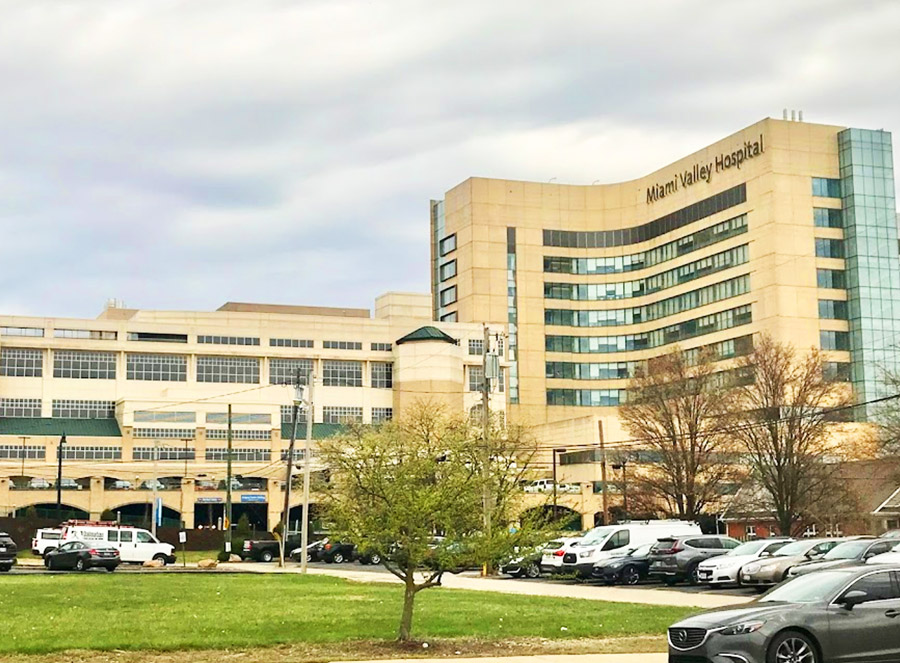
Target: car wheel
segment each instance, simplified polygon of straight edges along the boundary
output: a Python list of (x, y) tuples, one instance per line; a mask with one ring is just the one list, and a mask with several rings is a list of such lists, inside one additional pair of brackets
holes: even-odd
[(698, 565), (696, 565), (687, 570), (687, 577), (688, 583), (692, 586), (696, 586), (700, 584), (699, 571)]
[(375, 553), (371, 556), (370, 561), (372, 565), (380, 565), (382, 561), (380, 554), (376, 553)]
[(769, 647), (766, 659), (767, 663), (819, 663), (820, 660), (816, 644), (809, 636), (797, 631), (785, 631), (775, 637)]
[(539, 578), (541, 574), (539, 566), (536, 564), (529, 564), (526, 569), (525, 573), (526, 577), (533, 579)]
[(636, 567), (629, 565), (622, 570), (620, 578), (621, 577), (623, 584), (631, 586), (639, 584), (640, 578), (640, 573)]
[(107, 572), (111, 572), (110, 573), (115, 571), (117, 567), (115, 566), (107, 566), (106, 569)]
[(8, 572), (10, 571), (12, 567), (8, 565), (2, 565), (4, 566), (0, 566), (0, 572)]
[(274, 557), (271, 551), (264, 551), (260, 557), (260, 561), (265, 563), (269, 563), (273, 561)]
[(45, 557), (43, 562), (45, 567), (45, 568), (50, 569), (51, 567), (51, 558)]
[(153, 556), (153, 560), (161, 562), (164, 567), (167, 564), (168, 560), (167, 556), (161, 553), (158, 554)]
[(46, 557), (47, 554), (55, 550), (55, 548), (51, 547), (49, 547), (43, 551), (42, 556), (42, 557)]
[(370, 563), (370, 559), (367, 557), (360, 557), (357, 561), (362, 565), (367, 565)]
[(87, 570), (87, 566), (84, 560), (79, 558), (76, 562), (75, 566), (75, 570), (82, 572)]
[(664, 578), (664, 580), (665, 585), (670, 587), (675, 585), (678, 583), (678, 579), (673, 577), (668, 577)]
[(345, 560), (345, 559), (342, 553), (338, 552), (333, 556), (333, 562), (337, 564), (342, 564)]

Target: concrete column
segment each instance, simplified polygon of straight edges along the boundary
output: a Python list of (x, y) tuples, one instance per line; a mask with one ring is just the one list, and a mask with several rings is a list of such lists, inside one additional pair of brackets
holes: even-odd
[(196, 436), (194, 442), (196, 462), (205, 462), (205, 454), (207, 446), (206, 429), (205, 427), (196, 427)]
[(104, 507), (104, 499), (105, 495), (104, 484), (104, 477), (90, 477), (89, 512), (89, 516), (91, 520), (100, 520)]
[(194, 512), (196, 499), (195, 496), (195, 482), (193, 478), (183, 477), (181, 484), (182, 513), (181, 517), (184, 523), (185, 529), (193, 529), (195, 525), (195, 514)]
[(2, 514), (4, 516), (10, 516), (15, 511), (15, 507), (12, 505), (10, 497), (10, 479), (6, 477), (0, 477), (0, 509), (3, 509)]
[(594, 513), (581, 513), (582, 526), (581, 529), (585, 531), (594, 528)]

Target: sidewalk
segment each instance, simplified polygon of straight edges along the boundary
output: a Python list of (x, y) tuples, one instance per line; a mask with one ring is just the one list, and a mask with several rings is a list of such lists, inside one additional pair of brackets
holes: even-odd
[[(572, 655), (552, 655), (470, 658), (443, 658), (440, 660), (452, 663), (667, 663), (668, 655), (663, 653), (657, 654), (639, 653), (637, 654), (594, 654)], [(390, 659), (390, 663), (422, 663), (429, 659)], [(378, 661), (354, 661), (351, 663), (388, 663), (384, 660)]]

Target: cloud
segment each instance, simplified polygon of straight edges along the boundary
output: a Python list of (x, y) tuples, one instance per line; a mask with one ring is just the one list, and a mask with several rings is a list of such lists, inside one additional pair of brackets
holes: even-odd
[(804, 108), (809, 121), (900, 130), (900, 94), (893, 83), (900, 73), (900, 5), (889, 0), (852, 3), (829, 1), (730, 3), (694, 0), (629, 3), (512, 1), (436, 3), (347, 1), (109, 0), (0, 0), (0, 285), (0, 312), (92, 317), (110, 296), (142, 308), (211, 309), (228, 300), (368, 307), (383, 290), (428, 291), (428, 202), (470, 175), (581, 183), (617, 181), (645, 174), (780, 109)]

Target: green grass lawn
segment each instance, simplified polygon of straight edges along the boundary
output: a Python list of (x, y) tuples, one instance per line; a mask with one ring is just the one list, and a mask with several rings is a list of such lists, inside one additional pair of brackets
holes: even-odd
[[(218, 649), (300, 643), (333, 643), (360, 640), (388, 640), (395, 637), (400, 615), (402, 591), (398, 585), (353, 582), (321, 576), (275, 575), (121, 575), (94, 572), (48, 576), (9, 576), (0, 578), (0, 613), (3, 625), (0, 654), (41, 653), (71, 649), (128, 650)], [(664, 633), (668, 625), (694, 611), (689, 609), (443, 589), (437, 588), (419, 593), (413, 627), (414, 638), (474, 638), (498, 640), (523, 637), (564, 638), (607, 638)]]

